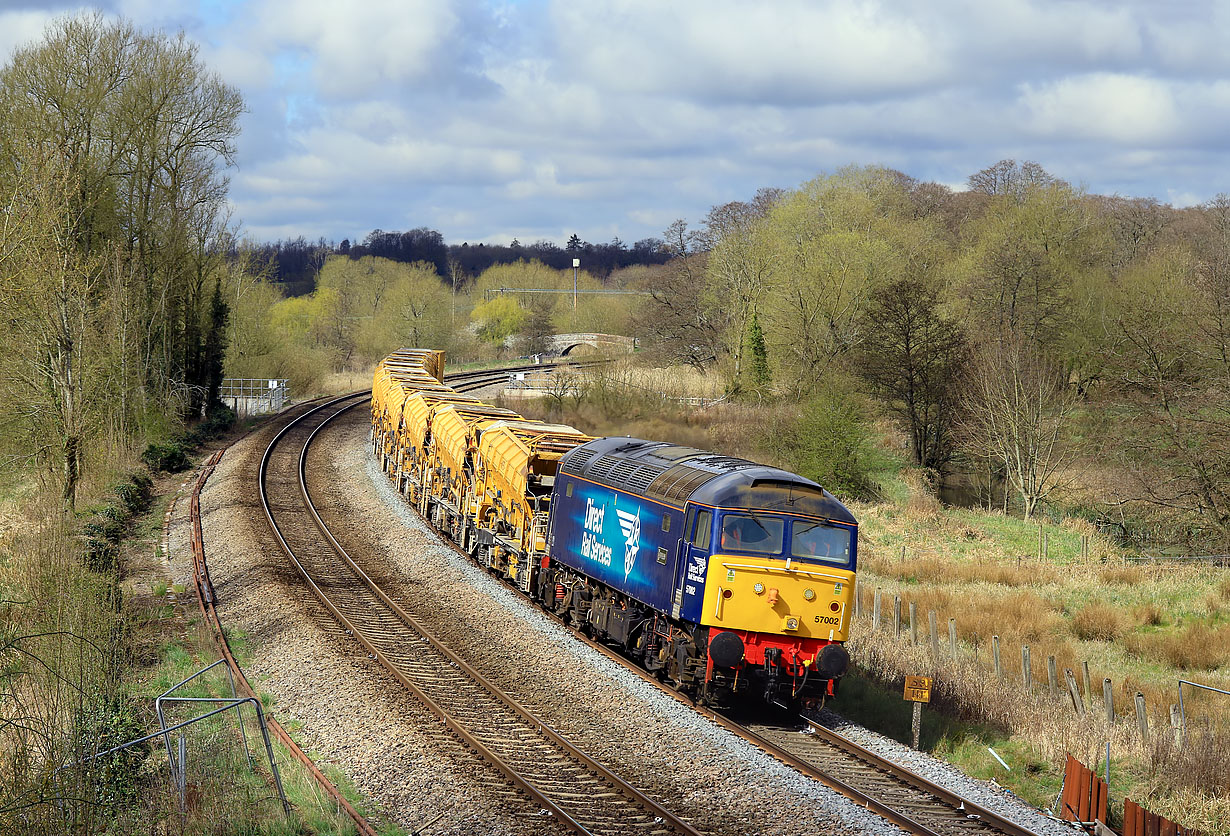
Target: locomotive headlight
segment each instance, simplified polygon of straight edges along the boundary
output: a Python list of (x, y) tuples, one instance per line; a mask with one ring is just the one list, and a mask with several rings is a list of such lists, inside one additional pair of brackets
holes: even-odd
[(764, 583), (757, 582), (754, 586), (754, 592), (758, 595), (763, 594), (765, 590)]
[(799, 618), (791, 616), (784, 619), (783, 629), (787, 631), (797, 631), (799, 627)]
[(814, 600), (816, 596), (815, 592), (812, 589), (808, 588), (803, 591), (803, 596), (805, 600), (810, 601)]

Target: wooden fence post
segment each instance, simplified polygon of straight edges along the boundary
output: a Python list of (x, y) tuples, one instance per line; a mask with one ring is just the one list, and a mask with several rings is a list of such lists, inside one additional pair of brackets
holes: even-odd
[(1105, 678), (1103, 682), (1103, 692), (1107, 719), (1109, 723), (1113, 724), (1115, 720), (1115, 716), (1113, 700), (1113, 690), (1112, 683), (1110, 678)]
[(992, 650), (994, 670), (997, 678), (1002, 679), (1003, 675), (1000, 650), (1000, 639), (998, 635), (992, 635)]
[(1065, 669), (1065, 678), (1068, 690), (1072, 703), (1074, 711), (1078, 717), (1083, 717), (1085, 713), (1085, 707), (1079, 692), (1075, 675), (1071, 669)]
[(957, 634), (955, 618), (950, 617), (948, 624), (951, 655), (953, 660), (956, 661), (958, 656)]
[(899, 640), (901, 635), (902, 620), (901, 617), (901, 600), (899, 595), (894, 596), (894, 637)]
[(1183, 739), (1182, 718), (1178, 704), (1170, 704), (1169, 708), (1170, 720), (1174, 736), (1176, 746), (1182, 748)]
[(1057, 673), (1056, 660), (1054, 655), (1048, 655), (1047, 663), (1048, 669), (1048, 683), (1050, 698), (1055, 699), (1058, 693)]
[(1043, 537), (1043, 559), (1049, 560), (1049, 532), (1044, 532)]
[(1021, 650), (1022, 660), (1022, 676), (1023, 686), (1026, 693), (1032, 693), (1031, 653), (1029, 645), (1023, 645)]
[(1083, 681), (1085, 698), (1089, 703), (1089, 707), (1093, 709), (1093, 700), (1091, 684), (1091, 679), (1088, 661), (1082, 661), (1082, 665)]
[(862, 614), (861, 595), (861, 585), (860, 581), (857, 577), (854, 584), (854, 614), (856, 619), (861, 618)]
[(1141, 692), (1136, 692), (1135, 697), (1135, 705), (1138, 725), (1141, 735), (1142, 745), (1148, 746), (1148, 724), (1145, 697)]
[(881, 619), (881, 600), (882, 594), (881, 590), (878, 586), (873, 593), (873, 619), (872, 632), (878, 631)]
[(937, 614), (935, 610), (928, 610), (928, 617), (929, 631), (931, 646), (932, 659), (938, 659), (939, 655), (939, 651), (937, 625)]

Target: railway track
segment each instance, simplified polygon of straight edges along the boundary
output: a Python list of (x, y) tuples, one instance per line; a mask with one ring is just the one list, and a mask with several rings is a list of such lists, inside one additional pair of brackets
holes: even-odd
[[(692, 702), (619, 653), (548, 613), (580, 640), (621, 663), (674, 698), (697, 709), (708, 718), (787, 765), (858, 802), (909, 833), (921, 836), (972, 836), (976, 834), (1003, 834), (1007, 836), (1034, 836), (1031, 830), (971, 801), (801, 715), (777, 705), (782, 713), (771, 722), (746, 721)], [(440, 537), (464, 558), (470, 559), (444, 536)]]
[[(306, 452), (317, 432), (335, 417), (367, 401), (365, 391), (332, 400), (313, 409), (286, 426), (270, 444), (260, 465), (259, 492), (271, 529), (306, 586), (348, 634), (354, 638), (454, 734), (506, 778), (509, 787), (503, 795), (520, 816), (540, 816), (546, 810), (561, 826), (580, 834), (682, 834), (699, 836), (696, 830), (581, 751), (474, 670), (403, 610), (354, 562), (328, 530), (312, 504), (305, 477)], [(509, 369), (451, 375), (446, 379), (460, 390), (479, 388), (506, 379)]]
[(915, 836), (972, 836), (976, 834), (1012, 836), (1035, 836), (1034, 832), (854, 742), (820, 724), (781, 705), (774, 706), (781, 713), (770, 722), (766, 719), (742, 720), (732, 713), (722, 712), (693, 702), (611, 647), (597, 641), (549, 613), (553, 619), (581, 641), (621, 664), (671, 697), (688, 706), (788, 766), (828, 786)]
[(722, 724), (781, 761), (851, 797), (911, 833), (940, 836), (972, 836), (976, 834), (1006, 834), (1010, 836), (1033, 836), (1031, 831), (938, 785), (910, 770), (880, 756), (810, 719), (778, 704), (783, 714), (773, 722), (737, 720), (728, 715), (707, 711), (711, 716), (720, 717)]

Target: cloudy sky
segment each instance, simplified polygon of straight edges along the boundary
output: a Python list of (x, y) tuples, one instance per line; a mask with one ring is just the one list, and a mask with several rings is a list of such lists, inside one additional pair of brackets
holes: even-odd
[[(438, 228), (449, 242), (563, 241), (573, 232), (593, 242), (656, 236), (676, 217), (698, 221), (712, 205), (749, 197), (761, 186), (789, 187), (849, 164), (886, 164), (918, 178), (960, 186), (970, 174), (1002, 158), (1035, 160), (1052, 173), (1092, 190), (1190, 205), (1230, 189), (1230, 2), (979, 0), (855, 2), (848, 0), (623, 0), (107, 0), (94, 6), (150, 30), (183, 31), (201, 45), (204, 62), (243, 92), (248, 105), (230, 197), (248, 235), (261, 240), (298, 236), (354, 239), (373, 229)], [(39, 36), (48, 21), (85, 7), (61, 0), (0, 0), (0, 56)]]

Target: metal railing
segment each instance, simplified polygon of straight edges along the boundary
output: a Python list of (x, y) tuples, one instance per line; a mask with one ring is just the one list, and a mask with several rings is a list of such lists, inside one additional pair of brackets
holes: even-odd
[(1183, 697), (1183, 686), (1187, 685), (1194, 689), (1199, 689), (1225, 695), (1230, 697), (1230, 691), (1221, 689), (1211, 686), (1182, 679), (1178, 679), (1179, 707), (1182, 739), (1186, 740), (1187, 725), (1185, 709)]
[(227, 378), (222, 381), (219, 393), (220, 399), (234, 410), (239, 417), (251, 415), (281, 412), (289, 398), (289, 379), (269, 379)]

